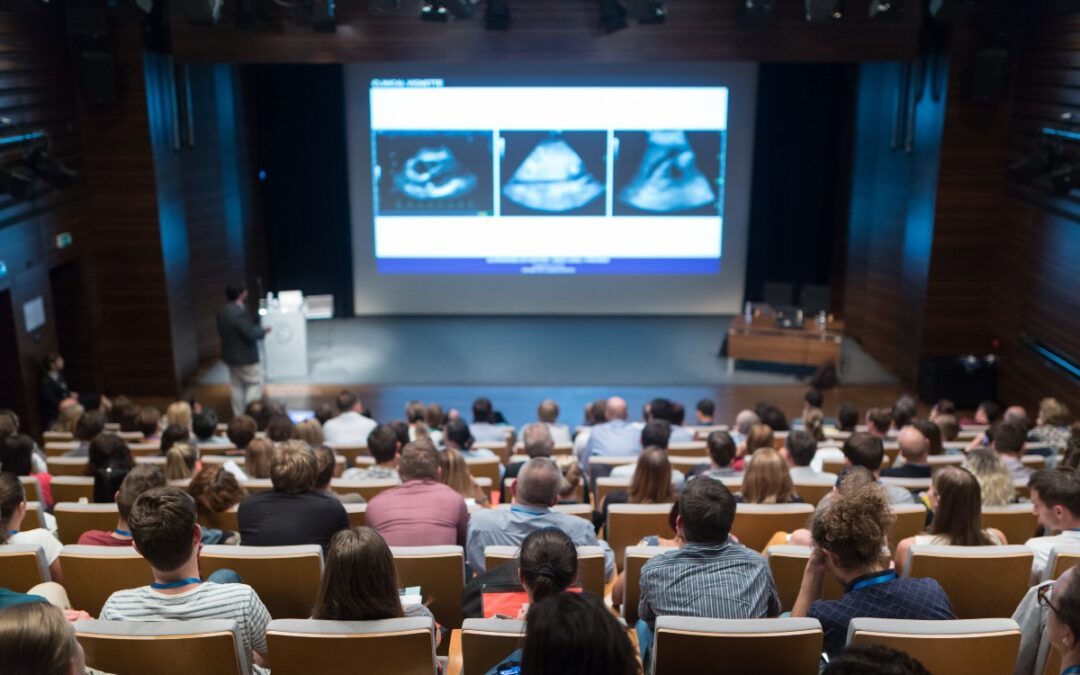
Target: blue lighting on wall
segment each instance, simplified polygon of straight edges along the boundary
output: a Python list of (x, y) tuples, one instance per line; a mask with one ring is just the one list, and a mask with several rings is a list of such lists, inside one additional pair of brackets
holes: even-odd
[(1076, 141), (1080, 141), (1080, 132), (1071, 131), (1049, 128), (1043, 128), (1041, 132), (1045, 135), (1055, 136)]
[(1074, 363), (1066, 357), (1051, 349), (1033, 340), (1029, 345), (1032, 350), (1045, 359), (1068, 373), (1073, 377), (1080, 380), (1080, 366)]
[(34, 140), (46, 138), (46, 133), (43, 131), (35, 131), (16, 135), (0, 138), (0, 147), (24, 142)]

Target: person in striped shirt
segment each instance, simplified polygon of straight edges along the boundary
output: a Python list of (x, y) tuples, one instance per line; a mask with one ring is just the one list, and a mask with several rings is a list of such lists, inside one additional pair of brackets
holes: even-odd
[(222, 619), (235, 621), (242, 644), (242, 651), (257, 668), (268, 668), (266, 629), (270, 619), (268, 611), (252, 588), (239, 582), (239, 577), (233, 572), (221, 569), (202, 581), (199, 570), (198, 556), (201, 545), (201, 529), (197, 523), (197, 508), (193, 498), (178, 487), (164, 487), (149, 490), (136, 498), (128, 521), (136, 550), (149, 562), (154, 579), (151, 585), (113, 593), (102, 608), (99, 619), (117, 621), (186, 621)]

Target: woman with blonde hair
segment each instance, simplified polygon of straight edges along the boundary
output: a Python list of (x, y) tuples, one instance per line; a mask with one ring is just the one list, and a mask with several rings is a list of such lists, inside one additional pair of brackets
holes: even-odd
[(74, 433), (76, 424), (85, 412), (85, 408), (77, 402), (66, 406), (60, 409), (57, 419), (53, 427), (53, 431), (61, 432)]
[(1003, 506), (1017, 502), (1017, 495), (1012, 475), (997, 453), (988, 448), (978, 448), (968, 453), (963, 465), (976, 479), (980, 488), (981, 506)]
[(824, 429), (824, 416), (823, 411), (819, 408), (810, 408), (804, 416), (803, 421), (805, 431), (811, 434), (816, 442), (822, 442), (826, 440)]
[(166, 422), (166, 426), (177, 425), (192, 431), (192, 410), (190, 404), (185, 401), (177, 401), (172, 403), (167, 407), (165, 415)]
[(441, 469), (440, 480), (467, 500), (474, 500), (476, 504), (481, 505), (487, 503), (488, 499), (481, 488), (468, 471), (468, 465), (461, 453), (451, 447), (438, 453)]
[(245, 461), (243, 469), (249, 479), (270, 479), (270, 462), (273, 451), (273, 443), (265, 438), (255, 438), (248, 445), (244, 453)]
[(0, 660), (7, 675), (86, 675), (85, 656), (82, 648), (77, 640), (74, 628), (60, 608), (40, 602), (31, 602), (12, 606), (0, 611)]
[(324, 445), (324, 434), (321, 425), (317, 419), (313, 418), (309, 418), (296, 425), (294, 429), (294, 435), (299, 439), (304, 441), (313, 448)]
[(1045, 398), (1040, 401), (1036, 426), (1030, 431), (1030, 435), (1039, 442), (1051, 446), (1057, 450), (1065, 448), (1070, 435), (1071, 414), (1067, 406), (1055, 398)]
[(753, 504), (774, 504), (801, 503), (803, 500), (795, 494), (787, 463), (778, 451), (770, 447), (761, 447), (753, 454), (744, 475), (741, 491), (735, 495), (737, 502)]
[(198, 469), (199, 455), (197, 445), (189, 442), (179, 442), (173, 444), (165, 454), (165, 475), (168, 480), (179, 480), (191, 478)]

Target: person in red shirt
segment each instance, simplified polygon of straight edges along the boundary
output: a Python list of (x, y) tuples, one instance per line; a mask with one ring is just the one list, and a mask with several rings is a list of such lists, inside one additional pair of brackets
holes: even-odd
[(112, 546), (132, 546), (132, 538), (127, 521), (136, 498), (144, 492), (153, 488), (164, 487), (168, 484), (165, 475), (160, 466), (143, 464), (135, 466), (125, 477), (115, 497), (119, 513), (117, 525), (113, 531), (97, 530), (90, 530), (82, 534), (77, 543), (81, 545)]

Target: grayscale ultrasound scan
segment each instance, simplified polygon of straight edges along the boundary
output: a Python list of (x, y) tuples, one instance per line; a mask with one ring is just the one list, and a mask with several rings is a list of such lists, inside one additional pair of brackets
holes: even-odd
[(618, 149), (614, 164), (615, 192), (614, 215), (719, 215), (721, 206), (719, 176), (722, 132), (666, 130), (646, 131), (615, 131)]
[(505, 145), (501, 164), (503, 178), (501, 211), (503, 215), (603, 215), (605, 211), (605, 200), (599, 198), (605, 193), (606, 175), (606, 131), (539, 132), (515, 132), (501, 133)]
[(378, 186), (378, 213), (385, 215), (489, 215), (493, 213), (492, 135), (491, 131), (426, 132), (379, 132), (375, 138), (377, 163), (374, 177)]

